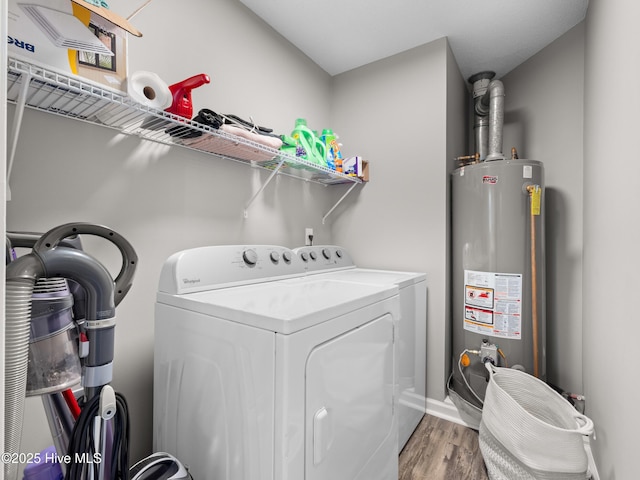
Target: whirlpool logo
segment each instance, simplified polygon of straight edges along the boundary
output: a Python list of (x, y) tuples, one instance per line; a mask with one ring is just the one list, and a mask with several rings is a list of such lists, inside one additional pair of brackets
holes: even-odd
[(193, 279), (183, 278), (183, 284), (188, 285), (192, 285), (197, 284), (201, 282), (201, 279), (197, 278), (198, 279)]

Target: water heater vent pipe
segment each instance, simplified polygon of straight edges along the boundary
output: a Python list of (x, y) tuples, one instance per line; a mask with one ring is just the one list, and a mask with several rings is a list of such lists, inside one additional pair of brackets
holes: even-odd
[(505, 158), (502, 151), (503, 141), (504, 109), (504, 86), (500, 80), (492, 80), (495, 75), (495, 72), (481, 72), (469, 78), (469, 82), (473, 84), (473, 96), (475, 100), (475, 119), (476, 141), (478, 151), (481, 161), (501, 160)]

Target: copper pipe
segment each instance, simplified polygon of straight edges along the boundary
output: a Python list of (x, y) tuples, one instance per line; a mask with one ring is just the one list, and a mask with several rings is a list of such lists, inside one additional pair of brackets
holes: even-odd
[[(460, 156), (455, 158), (456, 161), (459, 162), (459, 166), (465, 166), (469, 164), (475, 164), (479, 163), (480, 157), (480, 155), (477, 151), (475, 154), (464, 156)], [(468, 160), (471, 160), (471, 162), (467, 163)]]
[[(532, 302), (532, 330), (534, 373), (535, 378), (539, 378), (539, 359), (538, 336), (538, 320), (537, 297), (537, 273), (536, 250), (536, 239), (535, 216), (533, 212), (533, 208), (530, 208), (531, 259)], [(535, 185), (529, 185), (527, 188), (531, 204), (533, 203), (533, 197), (535, 190), (541, 187)]]

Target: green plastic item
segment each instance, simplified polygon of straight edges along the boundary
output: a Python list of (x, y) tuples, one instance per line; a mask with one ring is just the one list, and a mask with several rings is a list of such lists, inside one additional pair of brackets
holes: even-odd
[(306, 124), (306, 120), (302, 118), (298, 118), (294, 129), (291, 135), (295, 140), (297, 145), (296, 156), (301, 158), (309, 162), (322, 166), (326, 166), (325, 155), (326, 151), (323, 143)]
[(321, 166), (327, 167), (326, 154), (326, 147), (324, 141), (317, 136), (315, 136), (315, 145), (316, 149), (315, 151), (316, 163)]
[[(293, 137), (286, 135), (281, 135), (280, 137), (283, 143), (280, 149), (283, 153), (296, 158), (297, 145), (296, 141)], [(303, 166), (299, 163), (287, 161), (285, 163), (289, 166), (293, 168), (303, 168)]]
[(331, 129), (324, 129), (322, 133), (321, 139), (325, 147), (325, 160), (328, 168), (335, 170), (335, 158), (334, 145), (337, 146), (337, 141), (335, 135)]

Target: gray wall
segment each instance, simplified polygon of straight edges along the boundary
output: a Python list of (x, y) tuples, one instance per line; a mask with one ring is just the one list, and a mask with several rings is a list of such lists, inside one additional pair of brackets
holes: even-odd
[(545, 170), (546, 254), (546, 307), (548, 380), (568, 391), (582, 393), (582, 295), (583, 211), (582, 202), (584, 31), (584, 25), (580, 24), (501, 79), (505, 86), (505, 112), (504, 151), (507, 155), (516, 146), (520, 157), (543, 161)]
[(634, 30), (640, 14), (640, 4), (632, 0), (591, 0), (586, 25), (585, 67), (584, 192), (584, 273), (583, 277), (584, 361), (584, 381), (589, 414), (596, 424), (595, 453), (602, 479), (624, 480), (638, 477), (638, 462), (633, 453), (639, 424), (636, 398), (640, 398), (640, 386), (635, 362), (628, 360), (635, 358), (640, 334), (640, 323), (637, 317), (638, 284), (636, 275), (640, 260), (640, 218), (637, 212), (637, 180), (640, 176), (640, 163), (632, 156), (638, 134), (638, 112), (640, 108), (640, 94), (634, 83), (640, 74), (640, 43)]
[(448, 159), (465, 152), (466, 134), (466, 92), (464, 84), (445, 38), (334, 77), (333, 106), (332, 116), (336, 130), (344, 140), (345, 149), (371, 160), (371, 182), (346, 201), (341, 213), (333, 223), (332, 232), (335, 243), (350, 246), (357, 265), (365, 267), (427, 272), (428, 293), (427, 397), (444, 401), (449, 343), (447, 328), (449, 316), (448, 286)]

